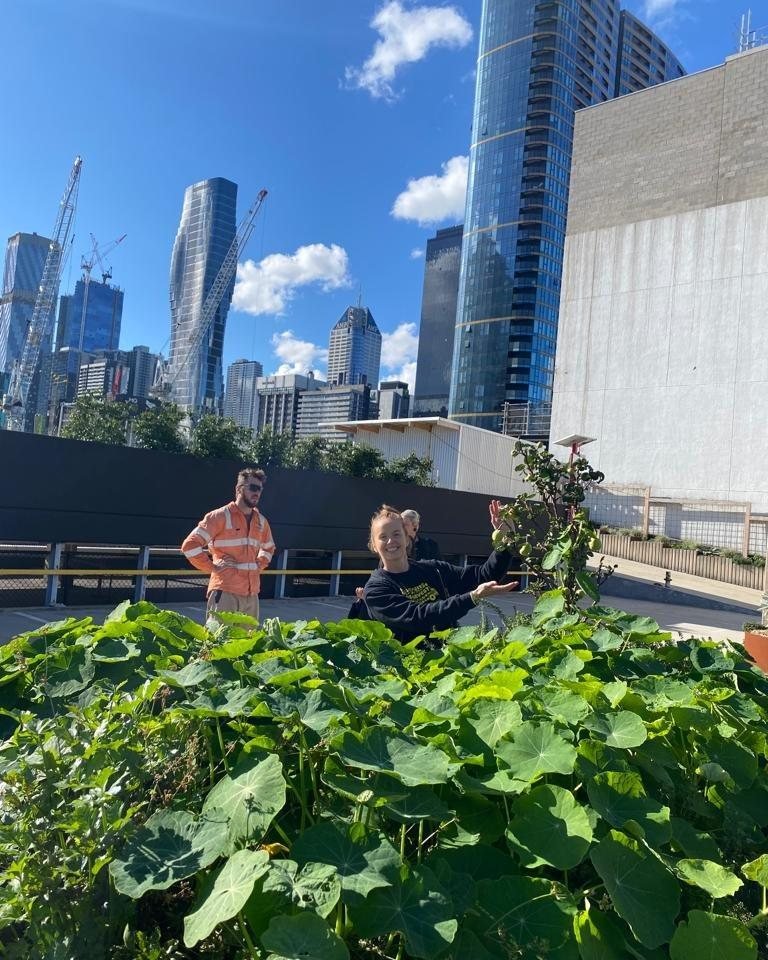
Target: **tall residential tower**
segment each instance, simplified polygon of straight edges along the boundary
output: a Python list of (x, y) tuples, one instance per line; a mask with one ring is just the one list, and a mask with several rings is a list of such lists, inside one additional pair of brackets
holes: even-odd
[(169, 367), (169, 380), (172, 386), (171, 399), (184, 409), (195, 412), (205, 410), (221, 411), (223, 396), (222, 352), (226, 319), (234, 288), (234, 276), (219, 304), (207, 335), (201, 340), (201, 312), (207, 296), (235, 236), (237, 184), (222, 178), (213, 178), (190, 185), (185, 193), (181, 218), (172, 254), (170, 284), (171, 320), (171, 337)]
[[(451, 383), (450, 416), (476, 426), (501, 430), (506, 404), (547, 407), (551, 400), (575, 110), (613, 98), (628, 89), (637, 89), (684, 73), (671, 51), (634, 17), (620, 11), (616, 0), (483, 0), (467, 198)], [(643, 74), (636, 66), (648, 59), (649, 69)], [(649, 67), (655, 57), (658, 70)]]
[(14, 362), (21, 359), (28, 326), (32, 316), (51, 240), (33, 233), (18, 233), (10, 237), (7, 244), (2, 288), (0, 292), (0, 373), (11, 372)]

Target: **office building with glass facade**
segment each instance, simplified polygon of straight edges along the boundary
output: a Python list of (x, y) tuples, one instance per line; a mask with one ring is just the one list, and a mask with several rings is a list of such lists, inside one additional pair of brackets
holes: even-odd
[(622, 11), (620, 20), (619, 53), (620, 62), (617, 74), (616, 96), (620, 96), (648, 88), (655, 85), (677, 79), (685, 75), (685, 70), (680, 62), (666, 45), (646, 26), (636, 17), (627, 11)]
[(419, 416), (447, 416), (456, 319), (463, 225), (437, 230), (436, 236), (427, 240), (415, 385), (413, 403), (413, 414)]
[(241, 426), (256, 429), (258, 425), (258, 409), (259, 405), (258, 388), (258, 381), (263, 375), (263, 367), (260, 362), (243, 359), (238, 359), (227, 368), (226, 386), (224, 402), (224, 416), (232, 419)]
[(378, 382), (382, 341), (382, 336), (369, 309), (361, 306), (350, 306), (331, 330), (329, 345), (328, 372), (328, 383), (332, 385), (367, 384), (374, 387)]
[(17, 233), (9, 238), (6, 249), (2, 288), (0, 292), (0, 371), (10, 374), (16, 361), (21, 359), (24, 343), (36, 300), (46, 259), (51, 243), (49, 239), (34, 233)]
[[(483, 0), (468, 183), (449, 408), (451, 418), (489, 429), (502, 430), (506, 404), (548, 407), (551, 402), (575, 110), (613, 98), (622, 87), (622, 58), (619, 53), (621, 36), (633, 50), (638, 34), (630, 25), (621, 33), (625, 15), (615, 0)], [(672, 65), (673, 55), (657, 40)]]
[(119, 345), (124, 293), (118, 287), (92, 280), (88, 283), (83, 279), (76, 282), (74, 293), (60, 296), (55, 343), (56, 351), (65, 347), (91, 352), (101, 350), (117, 350)]
[(201, 313), (208, 294), (235, 236), (237, 184), (222, 178), (213, 178), (193, 184), (186, 189), (180, 222), (172, 253), (170, 282), (171, 330), (169, 366), (169, 380), (171, 384), (171, 399), (186, 411), (211, 410), (221, 413), (223, 397), (222, 351), (226, 320), (234, 288), (234, 277), (219, 303), (207, 333), (201, 332)]

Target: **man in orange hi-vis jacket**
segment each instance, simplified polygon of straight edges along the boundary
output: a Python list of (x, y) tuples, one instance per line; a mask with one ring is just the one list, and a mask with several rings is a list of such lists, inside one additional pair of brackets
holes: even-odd
[(256, 468), (245, 468), (238, 473), (235, 491), (235, 500), (207, 514), (185, 539), (182, 545), (183, 554), (195, 568), (211, 574), (207, 592), (207, 610), (209, 616), (222, 612), (240, 612), (258, 619), (260, 574), (269, 564), (276, 549), (268, 521), (257, 508), (266, 478), (264, 471)]

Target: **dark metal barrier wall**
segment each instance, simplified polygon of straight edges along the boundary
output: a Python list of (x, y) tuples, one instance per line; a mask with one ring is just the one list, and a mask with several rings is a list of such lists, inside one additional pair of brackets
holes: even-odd
[[(19, 433), (0, 431), (0, 542), (114, 544), (145, 546), (176, 546), (206, 512), (231, 500), (240, 462), (211, 460)], [(420, 511), (424, 532), (437, 540), (444, 555), (485, 554), (489, 549), (488, 496), (355, 478), (322, 472), (270, 470), (262, 506), (270, 522), (278, 550), (365, 551), (370, 515), (382, 501)]]

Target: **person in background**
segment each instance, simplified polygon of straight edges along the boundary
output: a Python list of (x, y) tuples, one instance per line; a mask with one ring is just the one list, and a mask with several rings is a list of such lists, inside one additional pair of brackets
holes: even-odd
[(437, 543), (432, 539), (420, 534), (420, 515), (415, 509), (405, 509), (401, 514), (405, 530), (410, 542), (409, 556), (414, 560), (440, 560), (440, 553)]
[(270, 563), (275, 550), (275, 545), (269, 523), (258, 508), (266, 479), (264, 471), (255, 467), (246, 467), (238, 473), (233, 501), (208, 513), (184, 540), (181, 549), (192, 566), (210, 575), (207, 591), (207, 610), (209, 617), (221, 612), (240, 612), (259, 619), (259, 602), (260, 574)]
[[(451, 628), (482, 599), (503, 595), (517, 588), (518, 582), (500, 583), (509, 568), (512, 557), (507, 550), (493, 551), (483, 565), (460, 567), (437, 560), (414, 560), (408, 557), (408, 539), (402, 515), (394, 506), (382, 505), (373, 516), (370, 528), (369, 548), (380, 558), (381, 566), (371, 574), (364, 589), (364, 601), (370, 618), (381, 622), (390, 628), (397, 639), (408, 642), (420, 636), (429, 637), (430, 632)], [(499, 529), (499, 501), (493, 499), (489, 506), (492, 529)]]

